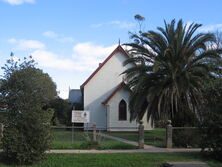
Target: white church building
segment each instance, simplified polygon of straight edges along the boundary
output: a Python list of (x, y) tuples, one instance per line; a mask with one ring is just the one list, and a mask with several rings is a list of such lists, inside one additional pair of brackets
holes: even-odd
[[(135, 121), (130, 122), (130, 113), (128, 107), (131, 90), (127, 87), (123, 81), (123, 76), (121, 73), (134, 64), (129, 64), (123, 67), (123, 63), (129, 56), (123, 48), (119, 45), (98, 67), (80, 87), (80, 90), (70, 90), (69, 95), (69, 101), (73, 103), (76, 99), (80, 99), (79, 94), (81, 95), (82, 102), (85, 110), (90, 112), (90, 122), (89, 127), (92, 123), (96, 123), (97, 128), (104, 130), (111, 131), (136, 131), (138, 127), (138, 123)], [(145, 130), (149, 130), (152, 129), (150, 122), (148, 123), (145, 115), (143, 119)]]

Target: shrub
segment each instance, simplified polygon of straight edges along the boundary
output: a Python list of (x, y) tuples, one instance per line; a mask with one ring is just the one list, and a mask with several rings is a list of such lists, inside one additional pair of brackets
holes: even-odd
[(216, 159), (222, 161), (221, 157), (222, 157), (222, 117), (222, 113), (221, 108), (219, 109), (214, 111), (207, 114), (206, 113), (206, 118), (208, 119), (205, 119), (202, 125), (202, 139), (201, 146), (203, 150), (207, 151), (206, 153)]
[[(198, 147), (200, 144), (200, 136), (199, 129), (177, 129), (173, 130), (173, 144), (178, 147)], [(176, 113), (172, 121), (173, 128), (174, 127), (198, 127), (199, 125), (199, 121), (194, 113), (188, 110), (184, 110), (184, 112), (180, 112)]]
[[(10, 124), (9, 123), (7, 127), (5, 127), (3, 140), (3, 148), (5, 152), (6, 157), (12, 162), (18, 164), (30, 164), (33, 162), (38, 161), (44, 158), (45, 150), (47, 148), (49, 148), (51, 140), (50, 130), (50, 126), (47, 122), (43, 122), (42, 116), (47, 116), (43, 113), (47, 111), (37, 110), (28, 114), (24, 114), (20, 115), (18, 120), (15, 125), (14, 123)], [(40, 112), (42, 115), (40, 116)]]
[(166, 128), (167, 125), (167, 121), (169, 120), (157, 120), (159, 121), (155, 121), (155, 122), (154, 125), (155, 123), (155, 128)]
[(222, 102), (221, 104), (222, 98), (222, 80), (221, 78), (217, 78), (209, 82), (209, 83), (205, 89), (204, 96), (207, 100), (203, 106), (201, 110), (202, 110), (202, 122), (201, 127), (202, 137), (202, 141), (201, 146), (204, 151), (205, 149), (205, 153), (210, 156), (221, 161), (222, 161), (221, 156), (222, 158), (222, 112), (221, 107), (222, 109)]
[(14, 62), (14, 58), (8, 60), (6, 64), (3, 68), (4, 72), (4, 79), (2, 79), (2, 84), (0, 88), (0, 103), (7, 105), (7, 118), (5, 123), (4, 135), (2, 140), (3, 144), (3, 150), (7, 159), (11, 162), (18, 164), (30, 164), (36, 161), (43, 159), (45, 154), (45, 151), (49, 148), (51, 139), (49, 125), (50, 127), (50, 121), (54, 111), (51, 109), (46, 110), (45, 107), (51, 99), (52, 100), (56, 95), (56, 87), (49, 75), (45, 73), (41, 70), (34, 67), (35, 65), (34, 60), (30, 59), (30, 60), (25, 59), (22, 63), (18, 62)]
[(173, 144), (178, 147), (186, 147), (184, 148), (193, 147), (200, 147), (201, 139), (199, 129), (175, 129), (177, 130), (173, 130)]

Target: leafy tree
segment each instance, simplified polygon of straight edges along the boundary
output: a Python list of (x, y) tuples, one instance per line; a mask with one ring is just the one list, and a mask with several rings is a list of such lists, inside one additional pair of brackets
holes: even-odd
[(208, 99), (204, 104), (201, 109), (202, 113), (201, 127), (202, 139), (201, 145), (202, 149), (205, 149), (206, 153), (213, 157), (213, 158), (217, 159), (221, 161), (222, 153), (222, 112), (221, 107), (222, 109), (222, 102), (221, 104), (222, 98), (222, 78), (217, 78), (209, 82), (206, 86), (204, 92), (204, 97)]
[[(222, 153), (222, 109), (221, 111), (222, 105), (221, 103), (222, 99), (222, 79), (221, 75), (222, 74), (218, 75), (213, 79), (204, 87), (204, 91), (203, 95), (205, 99), (207, 99), (200, 109), (202, 112), (201, 128), (202, 140), (201, 145), (202, 149), (205, 149), (205, 153), (208, 155), (212, 156), (212, 157), (221, 161)], [(218, 31), (215, 34), (216, 38), (216, 42), (209, 45), (213, 48), (218, 48), (218, 49), (222, 48), (222, 33)]]
[(52, 119), (52, 123), (53, 125), (57, 125), (58, 123), (60, 124), (71, 125), (71, 117), (72, 105), (66, 100), (60, 98), (56, 98), (52, 100), (51, 100), (48, 107), (54, 109), (54, 111), (55, 111)]
[(146, 18), (138, 14), (137, 13), (134, 17), (134, 19), (138, 22), (139, 26), (139, 32), (143, 31), (142, 30), (142, 25), (145, 19)]
[(51, 139), (50, 132), (50, 126), (49, 122), (53, 114), (53, 110), (49, 109), (44, 111), (44, 106), (52, 99), (56, 96), (56, 88), (55, 84), (49, 76), (49, 75), (45, 73), (44, 74), (42, 70), (35, 68), (35, 64), (34, 60), (30, 57), (30, 59), (24, 58), (23, 62), (19, 61), (19, 62), (14, 61), (13, 56), (8, 60), (4, 67), (1, 68), (4, 70), (4, 76), (1, 87), (0, 92), (2, 98), (2, 103), (6, 104), (7, 108), (7, 118), (5, 126), (3, 141), (3, 149), (7, 158), (12, 162), (21, 164), (34, 162), (43, 158), (45, 152), (49, 147)]
[(198, 108), (203, 102), (203, 89), (209, 79), (214, 78), (221, 70), (221, 58), (219, 55), (222, 51), (221, 49), (217, 48), (208, 47), (209, 43), (215, 42), (215, 36), (211, 33), (197, 33), (196, 30), (202, 25), (198, 24), (184, 25), (182, 19), (177, 22), (173, 19), (170, 23), (166, 23), (164, 28), (158, 26), (157, 31), (150, 30), (146, 32), (140, 32), (139, 34), (131, 33), (132, 43), (124, 44), (131, 47), (129, 51), (133, 56), (126, 61), (125, 64), (134, 63), (135, 65), (124, 72), (128, 86), (133, 90), (130, 98), (129, 107), (131, 114), (131, 120), (140, 120), (143, 116), (147, 111), (148, 121), (150, 117), (152, 121), (164, 118), (171, 118), (178, 112), (184, 112), (189, 110), (197, 114), (198, 112)]

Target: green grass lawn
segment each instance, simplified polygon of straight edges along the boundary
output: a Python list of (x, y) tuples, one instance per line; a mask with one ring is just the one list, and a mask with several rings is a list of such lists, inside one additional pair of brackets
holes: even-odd
[[(51, 154), (47, 155), (47, 159), (44, 161), (35, 165), (29, 167), (159, 167), (162, 163), (166, 162), (185, 161), (185, 162), (192, 161), (200, 161), (208, 163), (210, 167), (222, 167), (222, 163), (215, 161), (203, 158), (200, 154), (201, 153), (152, 153), (136, 154), (132, 153), (134, 154)], [(0, 163), (0, 167), (10, 167), (1, 163)]]
[[(146, 131), (145, 130), (144, 139), (145, 144), (150, 145), (156, 146), (159, 147), (165, 147), (165, 128), (155, 128), (154, 130)], [(110, 132), (112, 133), (107, 133), (110, 135), (122, 138), (133, 141), (138, 141), (138, 133), (136, 132)]]
[[(51, 147), (51, 149), (90, 149), (92, 148), (92, 144), (91, 146), (89, 140), (92, 139), (92, 133), (74, 131), (73, 136), (73, 141), (72, 138), (72, 132), (68, 130), (63, 130), (65, 129), (61, 130), (53, 130), (53, 141)], [(99, 146), (96, 147), (96, 149), (135, 149), (138, 147), (127, 144), (121, 142), (115, 141), (101, 137), (98, 136), (97, 138), (99, 141)]]

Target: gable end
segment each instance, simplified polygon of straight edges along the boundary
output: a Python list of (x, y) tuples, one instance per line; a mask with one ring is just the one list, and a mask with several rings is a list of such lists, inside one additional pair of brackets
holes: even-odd
[(109, 56), (105, 59), (103, 63), (101, 63), (101, 64), (90, 76), (80, 87), (82, 89), (86, 86), (84, 85), (88, 85), (87, 84), (96, 74), (112, 57), (118, 52), (124, 53), (122, 54), (128, 57), (128, 58), (130, 57), (123, 48), (119, 45)]

